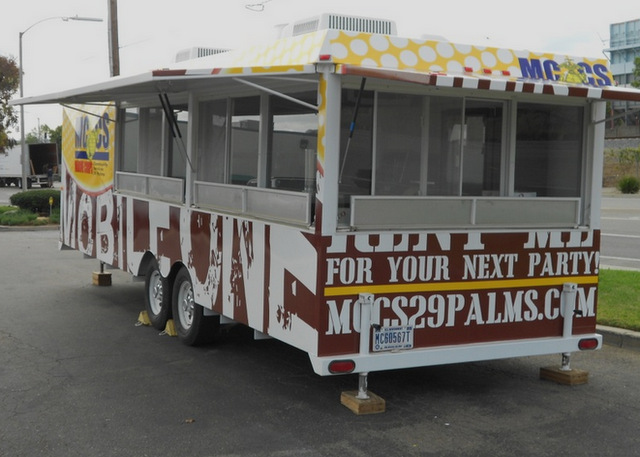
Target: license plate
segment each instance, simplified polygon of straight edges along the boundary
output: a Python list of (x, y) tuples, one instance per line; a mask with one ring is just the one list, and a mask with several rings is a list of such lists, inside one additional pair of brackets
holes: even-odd
[(373, 351), (378, 352), (378, 351), (401, 350), (413, 348), (413, 337), (414, 331), (413, 326), (396, 326), (392, 327), (386, 327), (374, 328), (373, 335)]

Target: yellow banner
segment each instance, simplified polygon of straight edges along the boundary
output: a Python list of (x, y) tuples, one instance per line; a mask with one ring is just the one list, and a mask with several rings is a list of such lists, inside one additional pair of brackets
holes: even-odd
[(62, 152), (66, 170), (81, 188), (90, 193), (99, 193), (113, 186), (114, 178), (115, 130), (115, 108), (113, 104), (100, 106), (92, 105), (80, 105), (64, 109), (63, 124), (63, 135)]

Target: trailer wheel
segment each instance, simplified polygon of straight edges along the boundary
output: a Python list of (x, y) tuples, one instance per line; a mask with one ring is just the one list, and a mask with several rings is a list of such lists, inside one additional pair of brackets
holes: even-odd
[(171, 293), (168, 279), (162, 277), (157, 263), (154, 259), (150, 264), (147, 270), (145, 278), (145, 308), (148, 314), (149, 319), (153, 327), (159, 330), (164, 330), (171, 313)]
[(219, 316), (204, 316), (204, 307), (195, 303), (192, 283), (188, 272), (185, 268), (181, 268), (176, 275), (173, 287), (172, 296), (172, 307), (173, 317), (178, 338), (185, 344), (190, 346), (194, 346), (210, 342), (213, 340), (219, 326)]

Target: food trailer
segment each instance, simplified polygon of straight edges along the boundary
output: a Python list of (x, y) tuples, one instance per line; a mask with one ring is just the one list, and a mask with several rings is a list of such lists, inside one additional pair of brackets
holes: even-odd
[(23, 99), (20, 103), (61, 103), (65, 105), (61, 244), (145, 280), (145, 307), (152, 325), (161, 330), (172, 320), (180, 340), (189, 345), (208, 341), (221, 324), (233, 322), (252, 327), (257, 337), (273, 337), (306, 352), (317, 375), (360, 374), (359, 397), (367, 398), (367, 374), (375, 371), (545, 354), (560, 354), (566, 370), (571, 352), (600, 349), (603, 339), (596, 332), (602, 161), (607, 100), (640, 100), (640, 91), (615, 86), (605, 60), (398, 37), (393, 21), (325, 15), (285, 27), (285, 36), (271, 42), (175, 63), (172, 67), (45, 96)]

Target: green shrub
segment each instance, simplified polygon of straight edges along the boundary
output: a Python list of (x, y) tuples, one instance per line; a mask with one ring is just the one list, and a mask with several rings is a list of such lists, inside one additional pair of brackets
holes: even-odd
[(28, 210), (25, 210), (10, 206), (0, 206), (0, 226), (34, 226), (52, 224), (57, 226), (60, 222), (60, 208), (54, 208), (51, 212), (51, 214), (46, 214), (42, 217), (38, 217), (38, 214)]
[(640, 180), (637, 178), (631, 176), (627, 176), (620, 179), (618, 183), (618, 188), (622, 193), (627, 194), (633, 194), (637, 193), (640, 189)]
[(20, 192), (12, 195), (10, 199), (11, 204), (17, 206), (22, 209), (37, 213), (49, 213), (49, 199), (53, 197), (53, 208), (60, 208), (60, 191), (55, 189), (37, 189)]
[(17, 208), (13, 206), (10, 206), (0, 205), (0, 215), (6, 212), (11, 211), (15, 211)]
[(28, 210), (18, 209), (13, 209), (15, 210), (3, 212), (0, 216), (0, 225), (10, 226), (25, 225), (40, 225), (37, 221), (38, 215)]
[(49, 223), (52, 224), (59, 224), (60, 222), (60, 209), (58, 208), (54, 208), (51, 213), (49, 217)]

